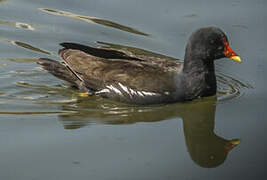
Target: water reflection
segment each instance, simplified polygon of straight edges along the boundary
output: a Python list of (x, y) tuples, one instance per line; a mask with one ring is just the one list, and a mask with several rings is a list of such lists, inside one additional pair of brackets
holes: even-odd
[(40, 53), (42, 53), (50, 55), (52, 54), (51, 52), (41, 49), (37, 47), (35, 47), (32, 45), (28, 44), (24, 42), (9, 40), (0, 38), (0, 42), (6, 42), (16, 46), (20, 47), (33, 51)]
[(38, 48), (26, 43), (17, 41), (10, 41), (8, 40), (6, 41), (14, 45), (24, 48), (34, 51), (41, 53), (48, 54), (53, 54), (48, 51), (44, 50), (43, 50), (39, 48)]
[(216, 97), (210, 97), (203, 100), (186, 103), (179, 103), (166, 105), (148, 106), (139, 107), (120, 104), (97, 98), (90, 99), (89, 101), (81, 101), (71, 105), (63, 105), (62, 107), (64, 111), (72, 111), (72, 113), (62, 114), (58, 115), (60, 120), (66, 129), (77, 129), (91, 124), (92, 123), (99, 123), (112, 125), (121, 124), (128, 124), (140, 122), (153, 122), (167, 120), (171, 118), (182, 118), (183, 122), (184, 134), (188, 151), (191, 158), (195, 163), (202, 167), (209, 168), (218, 166), (224, 162), (228, 154), (232, 148), (239, 144), (239, 139), (228, 140), (214, 133), (216, 104)]
[(240, 143), (239, 139), (228, 140), (215, 134), (214, 132), (215, 122), (215, 113), (216, 109), (215, 102), (215, 98), (208, 101), (200, 102), (194, 104), (190, 104), (184, 109), (183, 116), (184, 133), (189, 154), (194, 162), (203, 167), (208, 167), (206, 168), (214, 167), (218, 166), (224, 162), (229, 152), (232, 148)]
[(3, 60), (9, 61), (17, 63), (33, 63), (37, 61), (37, 58), (0, 58)]
[(55, 15), (63, 16), (67, 17), (84, 21), (90, 23), (94, 23), (110, 27), (121, 30), (123, 31), (132, 33), (145, 36), (149, 36), (149, 35), (145, 33), (128, 26), (123, 25), (107, 20), (95, 17), (87, 16), (76, 14), (69, 12), (59, 10), (43, 8), (39, 8), (39, 10), (40, 10), (47, 13)]
[(22, 28), (22, 29), (34, 31), (35, 29), (32, 25), (20, 22), (5, 21), (0, 20), (0, 25), (12, 26), (13, 27)]

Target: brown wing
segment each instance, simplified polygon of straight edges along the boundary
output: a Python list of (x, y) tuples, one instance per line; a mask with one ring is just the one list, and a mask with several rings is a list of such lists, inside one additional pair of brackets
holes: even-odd
[(119, 83), (130, 88), (134, 90), (150, 92), (158, 92), (175, 91), (174, 74), (181, 70), (181, 64), (177, 62), (168, 60), (155, 61), (152, 59), (142, 61), (138, 60), (116, 59), (109, 59), (93, 56), (84, 52), (79, 50), (67, 49), (59, 50), (59, 54), (63, 59), (67, 65), (84, 83), (86, 87), (95, 91), (101, 90), (107, 86), (117, 84)]

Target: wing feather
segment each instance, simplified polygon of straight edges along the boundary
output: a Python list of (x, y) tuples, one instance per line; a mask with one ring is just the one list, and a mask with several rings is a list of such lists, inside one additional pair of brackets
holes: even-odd
[(97, 91), (101, 90), (105, 88), (110, 85), (112, 85), (115, 87), (119, 86), (119, 83), (135, 91), (153, 92), (157, 92), (175, 91), (174, 74), (181, 70), (181, 64), (177, 62), (165, 59), (161, 60), (162, 61), (152, 59), (140, 61), (141, 60), (125, 59), (108, 59), (91, 55), (83, 51), (75, 49), (67, 49), (65, 48), (61, 50), (60, 49), (59, 54), (62, 58), (71, 71), (83, 81), (86, 87), (92, 90)]

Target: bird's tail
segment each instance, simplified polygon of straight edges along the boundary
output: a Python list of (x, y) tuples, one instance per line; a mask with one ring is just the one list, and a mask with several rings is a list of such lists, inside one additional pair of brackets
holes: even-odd
[(40, 58), (39, 60), (38, 58), (37, 64), (41, 65), (43, 69), (47, 71), (58, 78), (62, 80), (66, 81), (72, 85), (73, 86), (77, 87), (77, 77), (69, 70), (68, 70), (66, 66), (65, 66), (60, 62), (46, 58)]

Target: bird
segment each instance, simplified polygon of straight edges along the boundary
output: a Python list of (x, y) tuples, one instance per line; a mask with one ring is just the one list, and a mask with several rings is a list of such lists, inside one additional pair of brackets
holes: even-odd
[(91, 96), (99, 96), (124, 103), (140, 105), (159, 104), (191, 101), (195, 99), (216, 95), (217, 86), (214, 63), (216, 59), (229, 58), (239, 63), (243, 60), (231, 49), (227, 36), (220, 28), (214, 27), (203, 27), (192, 33), (188, 40), (185, 50), (184, 61), (174, 60), (168, 58), (128, 53), (118, 50), (103, 48), (96, 48), (75, 43), (65, 42), (60, 44), (63, 48), (59, 50), (58, 54), (64, 61), (58, 61), (46, 58), (39, 58), (37, 62), (42, 68), (58, 78), (67, 82), (72, 86), (78, 88), (84, 97)]

